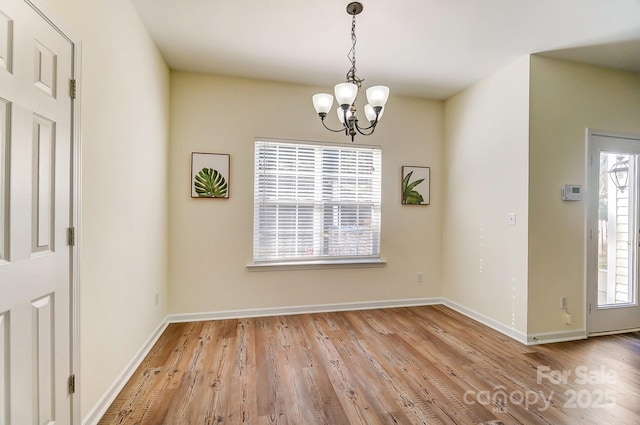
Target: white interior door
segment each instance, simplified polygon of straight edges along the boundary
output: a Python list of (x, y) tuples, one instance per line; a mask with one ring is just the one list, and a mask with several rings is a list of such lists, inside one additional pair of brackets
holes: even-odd
[(71, 371), (71, 340), (70, 303), (72, 252), (67, 239), (67, 231), (72, 222), (72, 102), (69, 88), (73, 70), (73, 45), (26, 0), (0, 0), (0, 425), (71, 424), (71, 397), (68, 390), (68, 381)]
[(639, 269), (638, 248), (640, 241), (639, 233), (640, 181), (640, 136), (627, 135), (590, 131), (589, 136), (589, 189), (588, 220), (589, 232), (587, 294), (588, 334), (592, 334), (626, 331), (640, 328), (640, 308), (638, 294), (638, 273)]

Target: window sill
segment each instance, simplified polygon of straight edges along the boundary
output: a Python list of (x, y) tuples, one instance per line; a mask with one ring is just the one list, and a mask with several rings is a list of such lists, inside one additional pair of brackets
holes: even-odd
[(260, 263), (253, 263), (246, 266), (249, 271), (274, 271), (297, 270), (341, 269), (346, 268), (372, 268), (383, 267), (388, 263), (384, 260), (380, 259), (365, 259), (363, 260), (322, 260), (306, 261), (284, 262)]

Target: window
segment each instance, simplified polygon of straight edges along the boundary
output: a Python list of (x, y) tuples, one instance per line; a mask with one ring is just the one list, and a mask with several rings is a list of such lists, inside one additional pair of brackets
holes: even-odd
[(259, 141), (255, 142), (254, 245), (254, 264), (311, 261), (354, 261), (379, 260), (380, 244), (381, 175), (381, 149), (376, 147), (331, 144), (324, 145), (307, 142)]

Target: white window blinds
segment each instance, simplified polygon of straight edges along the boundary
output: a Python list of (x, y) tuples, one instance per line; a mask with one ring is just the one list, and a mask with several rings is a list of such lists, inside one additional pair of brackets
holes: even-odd
[(380, 243), (381, 176), (381, 149), (376, 147), (333, 145), (323, 145), (306, 142), (260, 141), (255, 142), (254, 242), (254, 263), (290, 261), (365, 259), (379, 259)]

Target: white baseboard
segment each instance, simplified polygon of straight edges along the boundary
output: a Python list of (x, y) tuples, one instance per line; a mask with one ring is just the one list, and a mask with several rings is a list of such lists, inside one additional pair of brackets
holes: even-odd
[(535, 345), (559, 342), (564, 342), (583, 339), (587, 339), (587, 334), (585, 329), (581, 329), (579, 330), (575, 330), (558, 332), (554, 332), (533, 334), (529, 334), (527, 338), (527, 345)]
[(443, 304), (448, 307), (466, 316), (491, 328), (506, 335), (511, 338), (526, 345), (527, 343), (527, 335), (513, 328), (507, 326), (502, 323), (495, 320), (475, 311), (447, 299), (443, 299)]
[(312, 305), (255, 309), (235, 310), (212, 312), (193, 313), (181, 314), (172, 314), (167, 317), (167, 323), (173, 323), (243, 318), (275, 316), (284, 315), (303, 314), (327, 312), (348, 311), (385, 308), (419, 306), (430, 305), (443, 303), (442, 298), (420, 298), (416, 299), (409, 299), (378, 301)]
[(103, 396), (98, 401), (87, 415), (82, 419), (82, 425), (96, 425), (102, 417), (140, 365), (146, 356), (151, 350), (168, 325), (166, 317), (159, 325), (114, 382)]
[(611, 331), (595, 332), (588, 333), (587, 337), (603, 336), (620, 334), (625, 333), (637, 332), (640, 331), (640, 328), (628, 328), (630, 329), (615, 330)]

